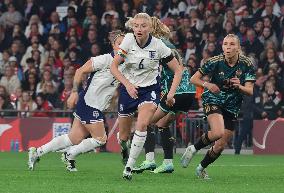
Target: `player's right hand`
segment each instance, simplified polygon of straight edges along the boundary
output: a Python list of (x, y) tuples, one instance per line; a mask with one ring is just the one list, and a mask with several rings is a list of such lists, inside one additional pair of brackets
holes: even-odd
[(138, 97), (138, 89), (137, 91), (138, 86), (136, 86), (130, 83), (129, 83), (125, 86), (128, 93), (133, 99), (137, 99)]
[(69, 109), (73, 109), (77, 103), (79, 97), (78, 92), (72, 92), (67, 101), (67, 106)]
[(215, 93), (216, 94), (220, 92), (220, 91), (219, 87), (215, 84), (211, 83), (207, 83), (206, 86), (207, 89), (213, 93)]

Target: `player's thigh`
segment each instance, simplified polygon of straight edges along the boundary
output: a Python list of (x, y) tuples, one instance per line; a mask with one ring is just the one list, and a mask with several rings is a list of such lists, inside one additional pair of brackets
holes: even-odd
[(223, 114), (223, 113), (222, 109), (218, 106), (213, 104), (208, 104), (204, 105), (204, 110), (207, 117), (207, 120), (209, 124), (211, 130), (210, 135), (214, 135), (211, 137), (209, 136), (210, 139), (214, 138), (218, 138), (222, 137), (223, 134), (225, 129)]
[(147, 127), (150, 123), (153, 116), (157, 108), (157, 106), (155, 104), (151, 103), (144, 103), (138, 107), (138, 116), (136, 125), (136, 129), (140, 131), (145, 131)]
[(169, 127), (170, 124), (174, 121), (176, 116), (174, 115), (176, 114), (170, 113), (169, 113), (161, 119), (156, 123), (156, 127), (157, 126), (161, 128), (164, 128)]
[(89, 135), (89, 132), (88, 131), (82, 123), (76, 118), (74, 118), (72, 126), (70, 131), (68, 135), (69, 139), (71, 140), (72, 144), (79, 144), (85, 137)]
[(128, 116), (130, 117), (118, 117), (119, 123), (119, 138), (122, 140), (128, 140), (131, 132), (132, 123), (133, 119), (133, 116)]
[(234, 131), (226, 129), (225, 129), (224, 133), (221, 138), (216, 141), (213, 147), (214, 152), (222, 152), (228, 142), (229, 141), (230, 141), (233, 136), (234, 132)]
[(162, 119), (167, 115), (167, 112), (165, 112), (159, 107), (158, 107), (155, 112), (153, 117), (151, 121), (152, 124), (154, 124), (158, 122)]
[(106, 138), (106, 134), (105, 130), (104, 123), (103, 121), (99, 122), (98, 122), (90, 124), (86, 124), (85, 126), (86, 128), (94, 139), (97, 139), (102, 141), (103, 139), (105, 142)]

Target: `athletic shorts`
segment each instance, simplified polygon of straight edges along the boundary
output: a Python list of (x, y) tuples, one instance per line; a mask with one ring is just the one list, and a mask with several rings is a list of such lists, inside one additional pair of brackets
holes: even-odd
[(85, 95), (81, 94), (79, 95), (79, 99), (77, 103), (75, 112), (73, 114), (75, 118), (79, 119), (82, 124), (93, 124), (99, 122), (104, 122), (104, 117), (103, 113), (99, 110), (95, 108), (89, 106), (85, 103), (84, 96)]
[(204, 107), (204, 111), (206, 116), (210, 115), (215, 113), (220, 114), (223, 116), (225, 128), (226, 129), (233, 131), (234, 131), (236, 127), (236, 123), (237, 119), (236, 115), (230, 112), (229, 112), (221, 107), (217, 105), (213, 104), (205, 104)]
[(121, 117), (126, 117), (133, 116), (137, 110), (139, 106), (144, 104), (147, 103), (151, 103), (157, 106), (158, 106), (160, 99), (160, 86), (157, 84), (146, 87), (142, 87), (138, 88), (138, 97), (137, 99), (133, 99), (128, 93), (124, 85), (120, 85), (119, 90), (118, 109), (118, 115)]
[(175, 94), (174, 98), (175, 100), (175, 104), (171, 107), (167, 105), (166, 104), (167, 94), (164, 94), (161, 99), (159, 106), (159, 107), (163, 112), (168, 113), (170, 112), (176, 114), (174, 113), (183, 112), (188, 112), (189, 110), (192, 106), (194, 100), (195, 94), (196, 93), (184, 93), (182, 94)]

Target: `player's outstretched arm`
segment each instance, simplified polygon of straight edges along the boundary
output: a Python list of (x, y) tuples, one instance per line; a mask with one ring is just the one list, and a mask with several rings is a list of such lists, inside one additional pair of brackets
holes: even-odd
[(67, 101), (67, 105), (70, 109), (74, 108), (77, 102), (79, 97), (78, 93), (79, 87), (82, 81), (82, 77), (84, 73), (85, 74), (90, 73), (94, 71), (91, 60), (88, 60), (83, 66), (76, 70), (74, 77), (73, 84), (72, 92)]
[(138, 87), (134, 85), (129, 82), (118, 69), (119, 64), (121, 64), (124, 60), (124, 58), (117, 54), (114, 58), (110, 68), (110, 70), (113, 76), (121, 83), (125, 86), (127, 90), (129, 95), (133, 98), (138, 98), (138, 92), (136, 88)]
[(169, 103), (168, 105), (172, 106), (174, 102), (173, 100), (176, 90), (179, 85), (182, 78), (183, 68), (183, 66), (181, 65), (179, 65), (178, 60), (175, 58), (173, 58), (168, 64), (169, 68), (174, 72), (174, 77), (172, 82), (171, 87), (167, 96), (167, 103)]

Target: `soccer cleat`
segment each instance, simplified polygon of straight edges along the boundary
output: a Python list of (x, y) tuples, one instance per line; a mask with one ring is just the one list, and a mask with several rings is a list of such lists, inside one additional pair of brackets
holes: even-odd
[(68, 159), (68, 155), (67, 152), (64, 152), (61, 157), (62, 162), (65, 164), (67, 170), (71, 172), (76, 172), (78, 171), (75, 165), (76, 161), (75, 163), (75, 160), (72, 160)]
[(122, 178), (123, 177), (125, 179), (130, 181), (132, 178), (132, 172), (130, 167), (126, 167), (123, 172)]
[(181, 162), (182, 167), (186, 168), (186, 166), (187, 168), (189, 164), (196, 152), (195, 153), (192, 149), (193, 145), (192, 145), (188, 147), (187, 146), (185, 153), (182, 155)]
[(210, 179), (208, 174), (204, 168), (198, 166), (196, 169), (196, 176), (201, 179), (208, 180)]
[(28, 166), (29, 170), (34, 170), (35, 166), (36, 163), (40, 161), (38, 160), (40, 160), (38, 155), (37, 153), (37, 149), (35, 147), (31, 147), (30, 149), (29, 147), (28, 154)]
[(146, 160), (142, 162), (139, 166), (134, 168), (132, 171), (134, 173), (139, 173), (137, 174), (141, 173), (146, 170), (151, 170), (151, 171), (155, 170), (157, 166), (156, 165), (155, 161), (150, 161)]
[(175, 170), (174, 169), (173, 163), (166, 164), (164, 163), (161, 165), (152, 172), (157, 174), (158, 173), (171, 173)]

